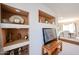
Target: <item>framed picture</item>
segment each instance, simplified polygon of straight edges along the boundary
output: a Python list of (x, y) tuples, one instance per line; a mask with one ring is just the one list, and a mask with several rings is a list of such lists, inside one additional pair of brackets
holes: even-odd
[(52, 28), (43, 28), (43, 36), (44, 44), (46, 44), (53, 40), (57, 38), (56, 29)]

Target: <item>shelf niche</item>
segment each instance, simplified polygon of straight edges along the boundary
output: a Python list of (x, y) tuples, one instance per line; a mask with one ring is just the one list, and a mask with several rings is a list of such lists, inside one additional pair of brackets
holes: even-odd
[(55, 17), (50, 15), (43, 11), (39, 10), (39, 21), (40, 23), (53, 24), (55, 21)]
[[(0, 21), (2, 23), (6, 23), (19, 24), (24, 24), (28, 25), (29, 23), (29, 18), (28, 20), (29, 15), (30, 14), (26, 11), (21, 10), (7, 5), (0, 3), (0, 14), (1, 18)], [(14, 19), (12, 23), (10, 20), (10, 18), (13, 16), (18, 16), (24, 20), (19, 20), (21, 21), (17, 20), (18, 18), (15, 20)], [(18, 21), (18, 23), (16, 22), (14, 21)]]
[(14, 41), (16, 43), (20, 42), (20, 43), (24, 41), (24, 42), (28, 40), (29, 39), (28, 34), (28, 29), (22, 28), (23, 29), (10, 28), (2, 28), (2, 35), (3, 43), (3, 47), (8, 46), (12, 44), (14, 44)]

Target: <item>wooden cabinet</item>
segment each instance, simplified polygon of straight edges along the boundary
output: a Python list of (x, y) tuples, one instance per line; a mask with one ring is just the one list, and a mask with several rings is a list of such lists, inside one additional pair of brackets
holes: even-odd
[(50, 15), (43, 11), (39, 10), (39, 22), (42, 23), (51, 24), (55, 22), (55, 17)]
[(57, 52), (58, 49), (62, 50), (62, 44), (61, 46), (62, 42), (61, 41), (57, 42), (59, 41), (51, 41), (53, 42), (46, 44), (48, 45), (44, 45), (42, 49), (42, 53), (44, 54), (48, 53), (46, 54), (51, 55)]

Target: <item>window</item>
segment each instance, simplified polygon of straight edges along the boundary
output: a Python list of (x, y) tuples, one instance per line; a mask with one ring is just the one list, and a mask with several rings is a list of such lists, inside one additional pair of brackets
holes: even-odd
[(63, 27), (63, 31), (69, 31), (70, 33), (74, 33), (75, 31), (75, 24), (73, 23), (69, 24), (64, 24)]

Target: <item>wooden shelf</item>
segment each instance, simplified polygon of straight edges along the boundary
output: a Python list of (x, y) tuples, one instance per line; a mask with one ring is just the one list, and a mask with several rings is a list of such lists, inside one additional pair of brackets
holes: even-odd
[[(1, 8), (0, 12), (1, 10), (0, 14), (1, 18), (0, 22), (3, 23), (10, 23), (15, 24), (16, 23), (15, 20), (15, 18), (11, 23), (10, 18), (10, 17), (14, 16), (18, 16), (22, 18), (23, 20), (23, 22), (21, 23), (22, 19), (21, 21), (18, 21), (20, 22), (16, 24), (28, 24), (27, 25), (29, 24), (29, 20), (28, 22), (29, 18), (28, 20), (29, 15), (30, 14), (26, 11), (21, 10), (7, 5), (0, 3), (0, 10)], [(17, 17), (16, 20), (18, 19)]]
[(16, 41), (15, 41), (11, 43), (7, 43), (5, 47), (3, 47), (3, 51), (5, 52), (10, 50), (18, 48), (29, 44), (29, 41), (27, 40), (18, 40)]
[(0, 27), (3, 28), (29, 28), (29, 25), (25, 25), (19, 24), (14, 24), (4, 23), (0, 23)]
[(50, 15), (43, 11), (39, 10), (39, 21), (40, 23), (53, 24), (54, 21), (55, 23), (55, 17)]
[(26, 46), (22, 46), (18, 48), (17, 48), (7, 51), (4, 52), (5, 55), (29, 55), (29, 45), (24, 45)]

